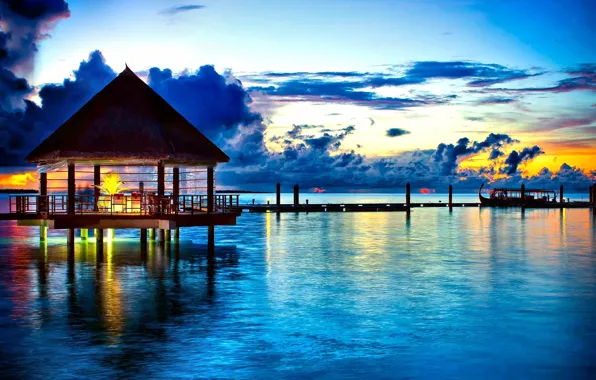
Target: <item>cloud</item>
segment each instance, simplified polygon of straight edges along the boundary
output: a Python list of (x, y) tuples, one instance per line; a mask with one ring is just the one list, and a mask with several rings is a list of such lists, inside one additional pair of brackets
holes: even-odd
[(466, 120), (471, 121), (483, 121), (486, 120), (482, 117), (465, 117)]
[(392, 137), (397, 137), (409, 134), (412, 132), (403, 129), (397, 128), (391, 128), (386, 131), (386, 136), (389, 137), (394, 138)]
[(0, 165), (22, 164), (23, 152), (40, 133), (41, 109), (34, 103), (24, 99), (34, 91), (27, 80), (16, 74), (25, 75), (32, 72), (35, 55), (38, 51), (38, 44), (42, 39), (50, 37), (48, 33), (57, 21), (71, 16), (67, 3), (61, 0), (15, 1), (2, 0), (0, 4), (0, 9), (2, 29), (0, 33)]
[(507, 145), (518, 141), (505, 134), (498, 134), (490, 133), (484, 141), (477, 142), (477, 141), (472, 142), (466, 137), (459, 139), (456, 144), (439, 144), (436, 150), (433, 154), (433, 159), (436, 164), (440, 165), (440, 170), (443, 175), (453, 175), (458, 165), (458, 160), (464, 157), (483, 152), (489, 149), (498, 150)]
[(512, 151), (504, 162), (506, 166), (499, 171), (503, 174), (512, 175), (517, 171), (518, 167), (522, 162), (529, 161), (542, 154), (545, 152), (538, 146), (534, 146), (530, 148), (525, 148), (519, 153), (515, 150)]
[(516, 102), (518, 100), (514, 98), (511, 98), (491, 96), (486, 98), (479, 101), (478, 104), (483, 105), (484, 105), (507, 104)]
[(499, 88), (494, 90), (512, 93), (521, 92), (533, 93), (531, 92), (560, 93), (564, 93), (572, 91), (581, 91), (585, 90), (589, 91), (596, 92), (596, 64), (590, 63), (588, 64), (582, 64), (575, 68), (569, 69), (564, 72), (571, 77), (569, 77), (558, 81), (556, 85), (547, 87), (531, 87), (512, 89)]
[(474, 87), (486, 87), (494, 84), (529, 78), (529, 77), (540, 75), (543, 73), (531, 73), (526, 70), (522, 70), (512, 69), (502, 65), (496, 64), (489, 64), (470, 61), (449, 61), (445, 62), (435, 61), (421, 61), (415, 63), (406, 73), (407, 78), (418, 78), (426, 80), (433, 78), (454, 79), (475, 78), (466, 85)]
[(169, 15), (174, 15), (182, 13), (191, 11), (198, 10), (205, 8), (207, 6), (195, 4), (190, 4), (188, 5), (183, 5), (170, 7), (165, 9), (160, 12), (160, 14)]

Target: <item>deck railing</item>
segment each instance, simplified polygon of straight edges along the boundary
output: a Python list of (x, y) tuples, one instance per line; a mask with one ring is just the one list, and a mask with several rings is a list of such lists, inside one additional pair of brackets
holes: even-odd
[[(116, 214), (145, 215), (162, 215), (195, 214), (208, 213), (208, 200), (207, 195), (181, 195), (177, 197), (172, 196), (142, 195), (129, 195), (117, 194), (115, 195), (100, 195), (97, 201), (94, 195), (76, 195), (74, 205), (74, 214), (82, 215), (105, 214), (112, 215)], [(35, 195), (17, 195), (9, 197), (9, 203), (10, 213), (19, 214), (45, 214), (52, 215), (68, 213), (68, 195), (49, 195), (45, 196)], [(239, 211), (239, 195), (214, 195), (214, 213), (233, 213)]]

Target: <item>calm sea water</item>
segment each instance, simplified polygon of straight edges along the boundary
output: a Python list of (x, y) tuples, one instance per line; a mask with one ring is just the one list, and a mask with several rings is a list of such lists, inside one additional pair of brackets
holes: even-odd
[[(206, 259), (206, 228), (184, 228), (180, 245), (150, 246), (141, 251), (137, 231), (117, 230), (115, 240), (104, 243), (104, 256), (98, 261), (94, 240), (76, 245), (74, 262), (67, 259), (64, 231), (50, 231), (48, 242), (40, 245), (37, 227), (17, 227), (14, 222), (0, 222), (0, 378), (144, 378), (334, 378), (410, 378), (594, 378), (596, 370), (596, 219), (586, 210), (526, 210), (462, 208), (454, 209), (414, 209), (409, 219), (404, 213), (242, 214), (236, 226), (216, 228), (216, 261)], [(365, 195), (355, 201), (363, 202), (371, 195)]]

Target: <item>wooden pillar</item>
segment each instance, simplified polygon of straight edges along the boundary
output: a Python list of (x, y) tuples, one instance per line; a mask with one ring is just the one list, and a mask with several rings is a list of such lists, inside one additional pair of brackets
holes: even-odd
[(175, 227), (174, 234), (174, 239), (177, 243), (179, 241), (180, 237), (180, 229), (178, 226), (176, 229)]
[(71, 228), (70, 228), (68, 229), (67, 230), (67, 244), (74, 244), (75, 238), (75, 229)]
[(101, 185), (101, 169), (100, 165), (94, 165), (94, 211), (98, 212), (98, 204), (99, 200), (100, 192), (99, 186)]
[(595, 185), (590, 185), (589, 190), (589, 203), (592, 204), (593, 202), (593, 186)]
[(46, 241), (47, 239), (47, 232), (48, 228), (49, 227), (41, 225), (43, 226), (40, 226), (40, 241)]
[(81, 228), (80, 231), (80, 236), (81, 240), (85, 240), (84, 241), (88, 240), (88, 229), (86, 228)]
[(140, 238), (141, 242), (146, 242), (147, 240), (147, 229), (145, 228), (141, 228), (140, 231)]
[(165, 192), (165, 168), (162, 162), (159, 162), (157, 166), (157, 194), (159, 197), (163, 197)]
[(525, 207), (525, 198), (526, 200), (525, 193), (525, 186), (523, 183), (521, 186), (521, 203), (522, 211)]
[(209, 166), (207, 170), (207, 206), (208, 210), (206, 211), (211, 214), (214, 210), (214, 170), (213, 166)]
[(177, 167), (173, 168), (173, 201), (174, 213), (178, 213), (178, 207), (180, 191), (180, 174), (179, 169), (180, 168)]
[(208, 228), (208, 254), (210, 258), (214, 258), (215, 244), (215, 226), (213, 225), (209, 225)]
[(94, 232), (97, 244), (103, 244), (104, 232), (104, 230), (102, 229), (95, 229)]
[(453, 205), (453, 186), (451, 185), (449, 185), (449, 191), (448, 200), (449, 210), (452, 211)]
[(564, 199), (564, 188), (562, 184), (560, 187), (560, 199), (561, 207), (563, 207)]
[(278, 209), (279, 209), (281, 202), (281, 185), (282, 184), (278, 183), (276, 185), (276, 205)]
[(75, 176), (75, 163), (69, 163), (67, 167), (67, 214), (75, 214), (75, 193), (76, 189)]
[(165, 229), (164, 232), (164, 240), (168, 242), (172, 241), (171, 240), (171, 229)]
[(159, 230), (158, 243), (160, 244), (164, 244), (165, 242), (165, 230), (160, 228)]
[(293, 202), (294, 206), (298, 206), (299, 204), (299, 185), (297, 184), (295, 185), (294, 186), (294, 197)]
[(43, 171), (40, 175), (39, 197), (38, 208), (37, 212), (47, 212), (48, 210), (47, 186), (47, 173)]
[(154, 228), (150, 228), (148, 232), (149, 232), (149, 240), (154, 241), (156, 237), (156, 229)]
[(593, 215), (596, 216), (596, 184), (592, 186), (592, 207)]

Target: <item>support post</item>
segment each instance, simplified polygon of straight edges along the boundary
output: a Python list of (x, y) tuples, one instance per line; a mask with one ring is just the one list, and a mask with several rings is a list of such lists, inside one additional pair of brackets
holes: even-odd
[(160, 228), (159, 231), (158, 242), (160, 245), (165, 243), (165, 230)]
[(94, 211), (97, 212), (98, 210), (98, 204), (99, 200), (100, 192), (99, 186), (101, 185), (101, 169), (100, 165), (94, 165)]
[(150, 228), (148, 232), (149, 232), (149, 239), (150, 241), (154, 241), (156, 237), (156, 229), (154, 228)]
[(407, 183), (406, 186), (406, 201), (407, 213), (411, 212), (410, 211), (411, 203), (411, 188), (410, 183)]
[(592, 204), (593, 202), (593, 186), (595, 185), (590, 185), (589, 190), (589, 203)]
[(75, 184), (75, 167), (74, 163), (69, 163), (67, 167), (67, 214), (75, 214), (75, 193), (76, 189)]
[(46, 241), (47, 239), (47, 230), (48, 228), (49, 227), (41, 225), (43, 226), (40, 226), (40, 241)]
[(180, 190), (180, 174), (179, 169), (180, 168), (177, 167), (173, 168), (173, 203), (174, 213), (176, 214), (178, 213), (178, 209)]
[(171, 230), (169, 229), (165, 229), (164, 232), (164, 239), (166, 242), (170, 242), (171, 240)]
[(592, 207), (593, 215), (596, 216), (596, 184), (592, 186)]
[(47, 173), (43, 171), (40, 175), (39, 199), (38, 206), (38, 212), (40, 213), (49, 211), (48, 210), (47, 185)]
[(142, 228), (141, 230), (140, 228), (140, 237), (141, 243), (145, 243), (147, 240), (147, 230), (146, 228)]
[(294, 186), (294, 198), (293, 202), (294, 206), (298, 206), (299, 204), (299, 185), (297, 184), (295, 185)]
[(278, 183), (276, 185), (276, 204), (278, 211), (281, 203), (281, 185), (282, 184)]
[(452, 211), (453, 205), (453, 186), (451, 185), (449, 185), (449, 194), (448, 198), (449, 210)]
[(179, 242), (180, 236), (180, 229), (178, 226), (176, 229), (175, 227), (174, 234), (174, 240), (175, 242)]
[(70, 228), (68, 229), (67, 230), (67, 244), (72, 245), (70, 244), (74, 244), (75, 240), (75, 229), (71, 228)]
[(521, 186), (521, 202), (522, 212), (525, 208), (525, 202), (526, 198), (525, 193), (525, 186), (523, 183)]
[(104, 230), (102, 229), (95, 229), (94, 233), (95, 235), (96, 240), (96, 244), (103, 244), (104, 236)]
[(88, 240), (88, 229), (86, 228), (81, 228), (80, 231), (80, 236), (81, 240), (86, 241)]
[(209, 166), (207, 170), (207, 208), (208, 208), (207, 212), (209, 213), (213, 213), (214, 209), (214, 170), (213, 166)]
[(560, 187), (560, 206), (563, 207), (564, 199), (564, 188), (562, 184)]
[(213, 225), (209, 225), (208, 228), (208, 252), (209, 258), (213, 258), (214, 257), (215, 245), (215, 226)]

